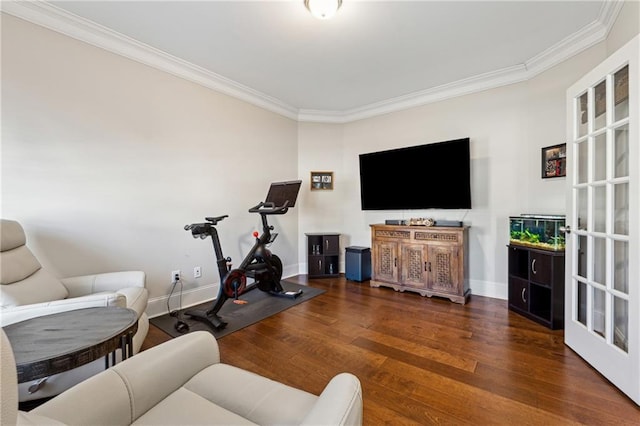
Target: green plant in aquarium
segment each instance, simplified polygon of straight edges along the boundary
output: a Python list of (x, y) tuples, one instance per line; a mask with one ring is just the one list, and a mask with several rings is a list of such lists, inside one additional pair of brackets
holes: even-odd
[(523, 241), (527, 241), (533, 243), (539, 243), (540, 238), (540, 234), (535, 234), (531, 232), (527, 229), (522, 234), (521, 238)]
[(522, 233), (523, 232), (519, 231), (512, 230), (510, 233), (510, 238), (515, 240), (519, 240), (522, 239)]
[(563, 236), (557, 236), (555, 237), (551, 237), (550, 240), (552, 244), (557, 246), (564, 247), (565, 245), (565, 237)]

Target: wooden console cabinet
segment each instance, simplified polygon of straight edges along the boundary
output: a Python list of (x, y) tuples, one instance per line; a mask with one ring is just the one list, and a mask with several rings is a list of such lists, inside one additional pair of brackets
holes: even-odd
[(369, 284), (373, 287), (386, 286), (398, 291), (412, 291), (428, 297), (435, 296), (445, 297), (454, 302), (463, 304), (467, 302), (470, 294), (467, 272), (468, 262), (466, 255), (468, 244), (468, 227), (436, 227), (381, 225), (371, 225), (373, 277)]

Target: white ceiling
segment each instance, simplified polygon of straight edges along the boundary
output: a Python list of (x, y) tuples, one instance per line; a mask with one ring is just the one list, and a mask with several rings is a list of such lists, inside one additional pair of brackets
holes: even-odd
[[(94, 33), (100, 32), (105, 47), (107, 37), (136, 47), (139, 52), (126, 54), (145, 63), (143, 56), (158, 55), (197, 74), (192, 80), (206, 79), (210, 86), (299, 119), (316, 117), (320, 121), (345, 121), (526, 79), (604, 38), (620, 7), (620, 1), (374, 1), (344, 0), (342, 8), (332, 20), (323, 21), (313, 18), (305, 8), (303, 0), (259, 1), (54, 1), (47, 5), (46, 12), (78, 27), (90, 25)], [(81, 39), (80, 32), (66, 29), (66, 33)], [(19, 14), (9, 7), (9, 13)]]

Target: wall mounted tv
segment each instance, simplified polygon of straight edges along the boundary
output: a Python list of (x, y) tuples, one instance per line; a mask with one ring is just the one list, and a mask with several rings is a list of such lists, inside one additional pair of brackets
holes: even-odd
[(359, 154), (360, 174), (361, 204), (362, 210), (444, 209), (471, 209), (470, 172), (470, 142), (469, 138), (455, 140), (363, 154)]

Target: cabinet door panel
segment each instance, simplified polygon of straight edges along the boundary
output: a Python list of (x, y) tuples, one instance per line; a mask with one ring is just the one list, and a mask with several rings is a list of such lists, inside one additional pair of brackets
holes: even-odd
[(323, 238), (323, 244), (322, 251), (324, 255), (335, 255), (339, 253), (339, 235), (325, 235)]
[(508, 301), (509, 305), (518, 309), (522, 311), (528, 312), (528, 302), (529, 294), (528, 296), (529, 285), (527, 281), (519, 279), (514, 277), (510, 277), (509, 280), (508, 297)]
[(403, 284), (422, 288), (426, 287), (427, 282), (428, 270), (426, 255), (426, 247), (423, 245), (410, 245), (404, 244), (402, 246), (401, 259), (401, 265), (402, 271), (401, 276), (401, 280)]
[(398, 282), (398, 246), (396, 243), (382, 242), (378, 242), (373, 246), (374, 266), (374, 279), (376, 279), (393, 282)]
[(308, 256), (308, 274), (312, 276), (316, 275), (324, 275), (324, 267), (325, 269), (324, 260), (324, 256)]
[(461, 284), (458, 274), (460, 269), (458, 251), (458, 247), (436, 246), (428, 246), (428, 288), (434, 291), (456, 294), (462, 294)]
[(552, 276), (552, 256), (532, 251), (530, 253), (530, 280), (537, 283), (548, 285), (550, 286), (552, 282), (551, 278)]

